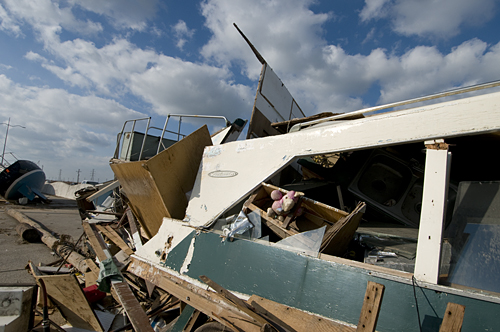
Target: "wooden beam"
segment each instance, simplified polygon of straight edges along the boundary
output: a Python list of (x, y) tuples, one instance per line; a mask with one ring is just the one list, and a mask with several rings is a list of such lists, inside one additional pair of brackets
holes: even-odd
[(107, 255), (104, 251), (99, 239), (100, 235), (96, 234), (95, 230), (92, 226), (92, 225), (87, 222), (83, 221), (85, 222), (82, 222), (82, 226), (86, 235), (99, 261), (103, 261), (109, 258), (109, 252)]
[(200, 276), (199, 278), (213, 289), (220, 295), (234, 305), (240, 310), (246, 313), (262, 326), (268, 323), (268, 321), (255, 312), (248, 304), (225, 289), (207, 277), (205, 276)]
[(272, 317), (273, 320), (280, 321), (283, 326), (292, 331), (338, 332), (351, 332), (355, 330), (353, 327), (341, 324), (342, 323), (335, 322), (323, 317), (294, 308), (254, 295), (252, 295), (246, 302), (251, 305), (258, 313), (263, 314), (265, 313), (267, 317)]
[(112, 182), (104, 187), (100, 189), (95, 193), (85, 198), (88, 202), (92, 202), (95, 199), (112, 190), (118, 187), (120, 184), (118, 180), (116, 180)]
[(357, 328), (357, 331), (367, 331), (374, 332), (376, 327), (382, 301), (385, 286), (371, 281), (368, 281), (364, 299)]
[[(434, 145), (426, 142), (427, 149), (426, 154), (424, 181), (422, 203), (418, 240), (415, 263), (415, 269), (414, 273), (416, 279), (434, 284), (438, 283), (441, 253), (442, 237), (447, 200), (447, 190), (449, 186), (449, 171), (451, 156), (446, 145), (444, 146), (440, 145), (440, 140), (436, 140)], [(430, 148), (433, 146), (437, 148)]]
[(97, 229), (100, 231), (110, 240), (128, 255), (131, 256), (134, 252), (117, 233), (109, 225), (105, 226), (101, 225), (96, 225)]
[[(111, 292), (113, 296), (124, 308), (134, 328), (137, 332), (152, 332), (153, 330), (149, 322), (149, 319), (130, 289), (128, 283), (124, 282), (111, 282), (112, 290)], [(100, 261), (102, 261), (112, 257), (107, 248), (102, 237), (94, 228), (95, 225), (84, 222), (82, 224), (85, 232), (87, 235), (90, 242)]]
[(149, 319), (127, 283), (125, 282), (115, 282), (111, 284), (115, 291), (131, 322), (133, 327), (136, 332), (152, 332), (154, 331), (150, 324)]
[(128, 220), (132, 236), (132, 240), (135, 248), (136, 250), (141, 247), (142, 247), (142, 241), (140, 233), (137, 227), (135, 216), (133, 214), (132, 210), (128, 207), (126, 211), (126, 216)]
[(447, 305), (447, 306), (439, 332), (460, 332), (462, 326), (465, 310), (465, 306), (450, 302)]
[(237, 327), (240, 331), (253, 332), (260, 332), (260, 325), (253, 323), (253, 319), (233, 305), (229, 305), (216, 293), (192, 284), (147, 261), (143, 261), (134, 255), (131, 258), (131, 262), (127, 270), (135, 275), (147, 280), (198, 310), (202, 312), (206, 315), (213, 318), (229, 328)]

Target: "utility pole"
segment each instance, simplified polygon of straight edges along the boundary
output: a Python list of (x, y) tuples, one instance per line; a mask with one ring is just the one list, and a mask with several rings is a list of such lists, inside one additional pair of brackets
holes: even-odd
[(0, 165), (4, 165), (4, 158), (6, 146), (7, 140), (8, 135), (9, 127), (17, 127), (26, 128), (26, 127), (19, 125), (10, 125), (10, 118), (9, 116), (8, 123), (0, 123), (7, 125), (7, 126), (4, 143), (2, 156), (2, 160), (0, 164)]
[(80, 170), (79, 168), (77, 171), (77, 183), (79, 183), (79, 176), (81, 171)]
[(58, 181), (62, 181), (62, 176), (61, 178), (62, 174), (62, 168), (61, 170), (60, 168), (59, 173)]
[(91, 179), (89, 180), (93, 181), (94, 179), (94, 175), (95, 171), (93, 168), (91, 174)]

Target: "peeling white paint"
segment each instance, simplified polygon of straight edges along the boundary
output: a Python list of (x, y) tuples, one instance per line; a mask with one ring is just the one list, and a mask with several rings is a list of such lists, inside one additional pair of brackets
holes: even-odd
[(193, 237), (190, 244), (189, 248), (182, 266), (180, 269), (180, 273), (183, 274), (187, 273), (189, 271), (189, 267), (193, 258), (194, 253), (195, 241), (196, 237)]
[[(153, 263), (159, 264), (163, 255), (164, 260), (168, 258), (168, 254), (186, 237), (193, 232), (192, 228), (185, 226), (188, 224), (184, 221), (168, 218), (163, 218), (162, 224), (156, 235), (140, 248), (137, 248), (136, 255)], [(170, 237), (171, 239), (167, 248), (165, 243)], [(160, 255), (157, 254), (158, 251)]]
[(222, 153), (223, 151), (224, 150), (220, 147), (222, 146), (212, 146), (210, 147), (206, 147), (203, 156), (203, 158), (210, 158), (215, 157)]

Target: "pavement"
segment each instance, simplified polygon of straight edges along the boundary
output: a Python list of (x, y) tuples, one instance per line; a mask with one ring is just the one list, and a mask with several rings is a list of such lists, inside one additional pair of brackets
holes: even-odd
[(51, 196), (49, 204), (33, 203), (24, 206), (13, 204), (4, 200), (0, 200), (0, 284), (35, 284), (35, 279), (28, 272), (25, 268), (30, 260), (36, 265), (40, 263), (45, 264), (51, 263), (59, 259), (50, 248), (41, 242), (37, 243), (28, 243), (21, 238), (15, 229), (19, 222), (4, 211), (6, 207), (17, 209), (28, 217), (36, 221), (52, 232), (58, 235), (63, 234), (70, 235), (75, 243), (83, 232), (81, 224), (81, 220), (75, 200), (68, 199)]

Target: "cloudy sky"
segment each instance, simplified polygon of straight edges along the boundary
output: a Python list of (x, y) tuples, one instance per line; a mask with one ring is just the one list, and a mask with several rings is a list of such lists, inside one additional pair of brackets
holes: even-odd
[[(114, 152), (117, 134), (126, 120), (152, 116), (155, 126), (162, 127), (167, 113), (225, 115), (230, 121), (239, 117), (249, 119), (261, 65), (232, 25), (236, 22), (279, 76), (307, 115), (323, 112), (344, 112), (469, 85), (500, 79), (500, 25), (498, 0), (347, 0), (340, 1), (286, 0), (164, 0), (0, 0), (0, 122), (26, 127), (10, 127), (6, 150), (6, 160), (13, 162), (12, 152), (18, 159), (28, 159), (40, 164), (49, 179), (75, 180), (80, 169), (80, 180), (93, 178), (102, 181), (113, 177), (108, 161)], [(6, 125), (0, 125), (0, 142), (4, 142)]]

